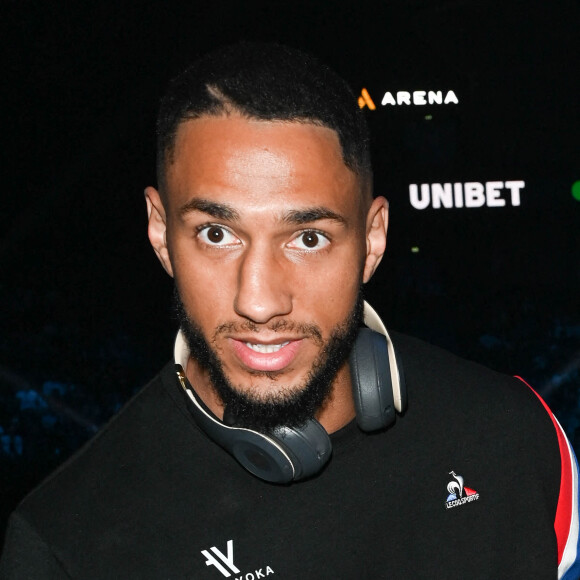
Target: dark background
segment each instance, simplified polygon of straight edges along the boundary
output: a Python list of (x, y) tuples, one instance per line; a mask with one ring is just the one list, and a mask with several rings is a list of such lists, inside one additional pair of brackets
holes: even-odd
[[(580, 179), (579, 134), (580, 9), (577, 1), (485, 1), (311, 2), (166, 2), (153, 4), (113, 2), (54, 3), (4, 0), (0, 5), (2, 151), (0, 269), (0, 536), (5, 518), (20, 498), (91, 436), (170, 357), (175, 324), (170, 311), (171, 281), (161, 270), (147, 241), (143, 187), (154, 183), (154, 122), (158, 101), (169, 79), (199, 54), (218, 45), (244, 39), (279, 41), (313, 52), (344, 76), (357, 94), (366, 86), (378, 109), (366, 112), (373, 136), (377, 193), (387, 196), (392, 206), (388, 253), (367, 294), (390, 328), (413, 334), (502, 371), (525, 376), (552, 405), (578, 452), (580, 440), (579, 202), (572, 195), (571, 186)], [(525, 180), (519, 207), (414, 209), (409, 202), (409, 184)], [(459, 104), (380, 106), (384, 91), (454, 90)]]

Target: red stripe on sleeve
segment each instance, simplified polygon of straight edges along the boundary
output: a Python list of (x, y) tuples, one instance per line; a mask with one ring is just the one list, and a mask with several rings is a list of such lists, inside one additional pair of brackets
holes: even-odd
[(572, 516), (573, 503), (572, 474), (572, 468), (570, 454), (567, 441), (558, 422), (547, 405), (542, 398), (523, 378), (516, 376), (514, 377), (520, 380), (530, 388), (538, 398), (546, 410), (552, 421), (557, 434), (561, 460), (561, 472), (559, 496), (554, 525), (557, 538), (558, 554), (558, 564), (560, 564), (564, 550), (570, 531)]

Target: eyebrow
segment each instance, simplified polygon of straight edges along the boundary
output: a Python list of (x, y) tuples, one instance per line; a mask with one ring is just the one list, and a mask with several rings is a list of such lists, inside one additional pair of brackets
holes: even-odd
[(312, 207), (299, 210), (291, 210), (283, 214), (282, 221), (289, 224), (300, 225), (313, 222), (320, 220), (333, 220), (343, 225), (347, 224), (345, 218), (329, 209), (324, 207)]
[(179, 208), (179, 215), (183, 217), (191, 212), (197, 211), (205, 213), (215, 218), (230, 221), (235, 221), (239, 219), (240, 215), (233, 207), (223, 203), (219, 203), (204, 199), (198, 198), (194, 198)]

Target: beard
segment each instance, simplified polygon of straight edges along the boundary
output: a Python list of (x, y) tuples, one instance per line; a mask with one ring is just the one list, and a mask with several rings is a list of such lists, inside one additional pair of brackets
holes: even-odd
[[(320, 353), (314, 361), (303, 383), (299, 385), (288, 385), (277, 389), (277, 393), (258, 396), (233, 386), (225, 374), (220, 358), (204, 336), (200, 327), (188, 316), (176, 287), (174, 293), (174, 309), (192, 358), (207, 372), (213, 389), (224, 406), (224, 423), (250, 429), (263, 433), (272, 433), (277, 427), (284, 426), (295, 428), (301, 427), (321, 409), (329, 398), (333, 384), (338, 372), (346, 361), (355, 341), (363, 319), (363, 302), (362, 287), (359, 291), (354, 307), (345, 320), (334, 327), (327, 341), (323, 342), (320, 329), (314, 324), (297, 324), (280, 320), (268, 326), (272, 330), (298, 330), (322, 346)], [(240, 324), (232, 323), (221, 324), (216, 330), (213, 338), (222, 331), (235, 329), (256, 330), (258, 326), (248, 321)], [(283, 372), (253, 371), (251, 375), (266, 376), (273, 381)]]

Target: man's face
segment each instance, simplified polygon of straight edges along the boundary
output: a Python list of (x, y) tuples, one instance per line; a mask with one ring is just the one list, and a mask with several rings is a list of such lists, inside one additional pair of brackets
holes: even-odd
[[(367, 201), (361, 194), (358, 178), (344, 164), (336, 132), (322, 126), (289, 122), (267, 122), (234, 116), (206, 117), (181, 123), (178, 130), (173, 157), (166, 173), (167, 192), (164, 207), (155, 189), (147, 188), (151, 241), (166, 270), (174, 277), (184, 312), (202, 335), (220, 363), (225, 378), (236, 391), (257, 402), (287, 399), (305, 388), (314, 367), (324, 361), (327, 343), (345, 328), (352, 315), (362, 281), (367, 281), (380, 259), (373, 250), (372, 231), (377, 230), (376, 215), (386, 213), (384, 200)], [(194, 352), (193, 384), (204, 399), (204, 368), (196, 369)], [(337, 373), (344, 379), (349, 374), (345, 364)]]

